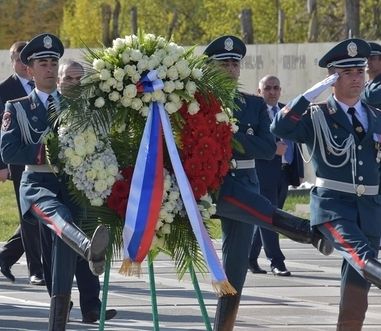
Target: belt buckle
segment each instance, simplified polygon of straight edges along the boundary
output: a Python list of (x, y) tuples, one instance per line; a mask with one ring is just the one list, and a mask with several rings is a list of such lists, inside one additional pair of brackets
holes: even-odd
[(359, 185), (357, 185), (356, 190), (357, 195), (360, 196), (364, 194), (366, 190), (365, 186), (361, 184)]
[(231, 159), (230, 164), (230, 169), (237, 169), (237, 161), (235, 159)]

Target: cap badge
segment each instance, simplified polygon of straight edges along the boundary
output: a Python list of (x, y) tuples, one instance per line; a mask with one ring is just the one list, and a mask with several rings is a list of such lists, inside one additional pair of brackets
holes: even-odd
[(348, 56), (353, 57), (355, 57), (358, 53), (357, 46), (354, 42), (350, 42), (347, 46)]
[(52, 46), (52, 41), (51, 37), (47, 35), (47, 37), (46, 35), (43, 39), (43, 44), (45, 48), (50, 49)]
[(224, 43), (224, 49), (227, 51), (231, 51), (233, 48), (233, 41), (230, 37), (226, 39)]

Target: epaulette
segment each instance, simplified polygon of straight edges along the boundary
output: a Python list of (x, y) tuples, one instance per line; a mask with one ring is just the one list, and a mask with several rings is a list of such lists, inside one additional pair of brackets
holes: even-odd
[(21, 102), (27, 100), (28, 100), (29, 96), (25, 96), (15, 99), (6, 101), (12, 103), (18, 102)]

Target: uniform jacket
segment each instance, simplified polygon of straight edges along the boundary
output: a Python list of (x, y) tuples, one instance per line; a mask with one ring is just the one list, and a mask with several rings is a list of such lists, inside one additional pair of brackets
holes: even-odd
[(381, 75), (377, 75), (374, 80), (367, 82), (367, 83), (364, 90), (362, 95), (362, 99), (368, 104), (378, 108), (381, 109)]
[[(34, 89), (28, 96), (7, 102), (2, 123), (0, 149), (2, 157), (5, 163), (20, 165), (34, 165), (45, 164), (45, 147), (42, 143), (35, 143), (27, 144), (22, 139), (20, 127), (16, 114), (15, 103), (20, 102), (24, 109), (30, 126), (34, 129), (30, 131), (33, 141), (36, 142), (43, 132), (48, 126), (47, 112), (45, 107), (38, 97)], [(32, 203), (42, 196), (56, 196), (57, 185), (55, 184), (58, 179), (55, 175), (50, 173), (44, 174), (29, 172), (24, 172), (21, 182), (20, 189), (20, 201), (22, 214), (25, 215)], [(39, 178), (36, 181), (35, 176), (43, 176), (50, 179)]]
[[(282, 157), (278, 155), (274, 155), (274, 158), (270, 160), (258, 159), (256, 163), (257, 171), (260, 177), (260, 184), (262, 188), (267, 188), (273, 190), (277, 190), (281, 177)], [(304, 178), (304, 169), (303, 160), (296, 144), (293, 144), (293, 149), (294, 155), (292, 163), (287, 167), (287, 173), (288, 185), (299, 186), (300, 184), (300, 178)], [(280, 109), (284, 107), (284, 104), (279, 103), (278, 105)]]
[[(311, 207), (312, 225), (343, 219), (348, 221), (357, 222), (360, 218), (361, 226), (365, 234), (380, 235), (381, 231), (381, 195), (358, 195), (319, 187), (314, 187), (311, 192)], [(380, 164), (376, 158), (377, 154), (375, 138), (375, 134), (381, 134), (381, 112), (375, 108), (362, 103), (367, 112), (368, 122), (368, 129), (364, 138), (360, 141), (357, 137), (347, 116), (332, 96), (324, 103), (317, 105), (323, 112), (332, 136), (338, 144), (342, 143), (350, 134), (354, 135), (356, 148), (356, 161), (357, 173), (355, 177), (355, 184), (376, 185), (380, 184)], [(302, 95), (292, 101), (277, 114), (270, 128), (275, 135), (306, 144), (310, 153), (313, 149), (314, 141), (314, 131), (311, 120), (309, 102)], [(350, 161), (340, 167), (333, 167), (326, 164), (322, 157), (319, 145), (316, 141), (316, 146), (312, 159), (316, 176), (341, 182), (352, 183), (352, 167)], [(325, 149), (328, 162), (337, 165), (344, 160), (344, 156), (335, 156)]]
[[(244, 151), (243, 153), (237, 150), (233, 150), (233, 159), (239, 160), (258, 159), (266, 159), (270, 160), (274, 157), (276, 149), (275, 138), (269, 131), (270, 121), (267, 111), (266, 105), (261, 97), (246, 94), (242, 94), (236, 101), (240, 110), (236, 110), (234, 116), (237, 117), (239, 130), (234, 134), (234, 138), (240, 143)], [(250, 169), (231, 169), (225, 178), (220, 191), (220, 199), (225, 195), (234, 195), (239, 199), (239, 194), (244, 194), (244, 190), (239, 189), (240, 186), (255, 193), (259, 193), (259, 183), (256, 168)]]
[[(0, 116), (2, 117), (5, 107), (5, 103), (9, 100), (17, 99), (26, 96), (26, 92), (21, 82), (18, 78), (16, 74), (13, 74), (6, 79), (0, 83)], [(3, 169), (7, 167), (2, 161), (0, 164), (0, 169)], [(15, 169), (11, 169), (11, 172), (18, 171), (17, 167), (13, 168)], [(21, 171), (18, 177), (22, 176), (21, 175)]]

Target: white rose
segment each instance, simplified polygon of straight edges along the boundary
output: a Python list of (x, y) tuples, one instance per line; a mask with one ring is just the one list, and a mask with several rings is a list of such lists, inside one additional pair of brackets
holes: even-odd
[(116, 102), (117, 101), (120, 99), (120, 94), (116, 91), (114, 91), (108, 95), (109, 100)]
[[(156, 224), (155, 230), (157, 231), (162, 227), (163, 223), (163, 221), (159, 219)], [(156, 239), (156, 236), (155, 237)]]
[(150, 107), (145, 106), (143, 107), (139, 110), (139, 112), (143, 117), (147, 117), (148, 116), (149, 108)]
[(149, 103), (152, 99), (152, 94), (149, 92), (146, 93), (145, 92), (141, 98), (144, 104), (145, 103)]
[(99, 71), (105, 68), (105, 62), (101, 59), (94, 59), (93, 62), (93, 68), (97, 70), (98, 71)]
[(107, 69), (101, 69), (99, 75), (100, 79), (106, 81), (104, 80), (108, 80), (111, 76), (111, 74), (109, 70)]
[(79, 156), (74, 154), (74, 155), (71, 156), (69, 160), (71, 165), (74, 167), (77, 167), (81, 165), (83, 161), (83, 159)]
[(201, 70), (197, 68), (193, 68), (192, 70), (192, 74), (191, 72), (193, 78), (196, 80), (197, 80), (201, 79), (202, 75), (202, 71)]
[(85, 156), (86, 154), (86, 145), (75, 145), (75, 148), (74, 149), (76, 154), (80, 156)]
[(66, 158), (70, 158), (74, 155), (74, 151), (73, 149), (69, 147), (70, 148), (65, 149), (64, 154), (64, 155)]
[(100, 180), (105, 180), (107, 177), (107, 172), (106, 174), (105, 169), (100, 169), (102, 170), (98, 170), (96, 174), (96, 178)]
[(77, 134), (74, 138), (73, 141), (75, 146), (76, 145), (84, 145), (86, 143), (85, 140), (85, 136), (82, 132), (81, 134)]
[(152, 100), (154, 101), (165, 102), (165, 95), (162, 90), (157, 90), (152, 93)]
[(103, 171), (105, 166), (103, 161), (99, 159), (97, 159), (92, 162), (92, 166), (95, 170), (99, 171)]
[(96, 171), (93, 169), (91, 169), (87, 171), (86, 174), (87, 179), (92, 180), (94, 180), (96, 177)]
[(175, 66), (172, 66), (168, 68), (167, 72), (167, 76), (170, 80), (174, 80), (178, 79), (179, 75), (178, 76), (178, 72)]
[(131, 103), (132, 99), (128, 98), (124, 96), (125, 97), (122, 97), (120, 101), (122, 102), (120, 103), (124, 106), (122, 107), (127, 107), (131, 106)]
[(106, 179), (107, 186), (110, 187), (115, 183), (116, 179), (116, 177), (114, 176), (108, 176)]
[(106, 80), (106, 84), (110, 86), (115, 87), (117, 83), (116, 79), (112, 77), (111, 77)]
[(197, 114), (200, 108), (198, 102), (195, 101), (191, 102), (188, 106), (188, 113), (192, 115)]
[(135, 97), (137, 94), (137, 89), (135, 84), (130, 84), (126, 86), (123, 91), (123, 96), (131, 99)]
[(124, 69), (120, 68), (116, 68), (114, 71), (114, 78), (118, 81), (123, 81), (124, 75), (125, 77), (125, 73)]
[(229, 121), (229, 117), (223, 112), (218, 113), (216, 114), (216, 118), (217, 122), (223, 122), (228, 123)]
[(118, 50), (122, 49), (125, 45), (125, 40), (121, 38), (117, 38), (113, 40), (113, 46), (114, 50), (118, 51)]
[(181, 78), (183, 79), (187, 77), (191, 74), (191, 70), (190, 70), (188, 61), (184, 60), (179, 60), (175, 65), (175, 66), (178, 71)]
[(99, 87), (101, 91), (106, 92), (107, 92), (107, 93), (111, 91), (111, 87), (108, 83), (107, 85), (107, 82), (100, 82)]
[(105, 180), (102, 179), (100, 180), (95, 181), (94, 186), (95, 191), (98, 192), (102, 192), (106, 190), (107, 188), (107, 184)]
[(239, 128), (235, 123), (231, 123), (231, 132), (235, 133), (238, 132)]
[(98, 198), (91, 199), (90, 204), (93, 206), (101, 206), (103, 205), (103, 201), (100, 197), (96, 197)]
[(130, 56), (128, 51), (126, 50), (122, 53), (121, 57), (124, 64), (125, 64), (129, 63), (130, 59)]
[(182, 81), (178, 80), (176, 82), (175, 80), (176, 89), (179, 90), (183, 90), (184, 88), (184, 83)]
[(134, 65), (126, 65), (124, 68), (125, 73), (129, 75), (130, 76), (134, 75), (136, 72), (136, 66)]
[(173, 65), (175, 61), (173, 57), (169, 55), (168, 55), (164, 57), (162, 61), (163, 65), (166, 65), (164, 66), (169, 67)]
[(127, 46), (131, 46), (138, 41), (138, 39), (136, 35), (129, 35), (125, 36), (125, 42)]
[(166, 223), (165, 223), (161, 229), (161, 232), (164, 234), (169, 234), (171, 232), (171, 228), (170, 224)]
[(168, 102), (166, 103), (165, 104), (165, 110), (166, 110), (168, 114), (172, 114), (176, 112), (178, 110), (177, 105), (177, 104), (172, 102)]
[(171, 93), (169, 96), (169, 100), (170, 100), (175, 103), (181, 103), (181, 100), (178, 94), (174, 93)]
[(123, 81), (118, 81), (115, 86), (115, 89), (119, 91), (123, 91), (124, 87), (124, 85)]
[(105, 104), (106, 102), (104, 101), (106, 100), (101, 97), (98, 98), (97, 97), (94, 103), (94, 106), (98, 108), (102, 108)]
[(166, 210), (162, 208), (159, 213), (159, 218), (163, 220), (167, 220), (166, 219), (168, 216), (168, 214)]
[(195, 83), (196, 82), (190, 81), (188, 81), (185, 86), (185, 88), (189, 95), (192, 96), (194, 95), (197, 89), (197, 87)]
[(169, 194), (169, 198), (167, 199), (172, 200), (177, 200), (180, 196), (178, 191), (171, 191)]
[(118, 168), (115, 164), (111, 164), (109, 165), (108, 165), (106, 169), (106, 173), (109, 175), (116, 176), (118, 173)]
[(162, 48), (166, 45), (167, 42), (165, 38), (159, 36), (159, 38), (158, 36), (156, 40), (157, 44), (157, 47)]
[(161, 66), (156, 69), (157, 73), (157, 77), (160, 79), (165, 79), (167, 75), (167, 67), (165, 66)]
[(132, 48), (130, 56), (132, 61), (137, 62), (141, 60), (143, 55), (142, 54), (140, 51), (141, 50), (133, 49)]
[(167, 93), (172, 93), (175, 89), (175, 85), (173, 81), (166, 81), (164, 84), (164, 91)]
[(148, 69), (149, 62), (148, 61), (148, 60), (143, 58), (143, 59), (140, 60), (137, 65), (138, 72), (142, 73), (143, 72)]
[(131, 81), (136, 84), (140, 80), (141, 76), (140, 74), (136, 72), (135, 74), (131, 76)]
[(135, 110), (140, 110), (138, 109), (142, 108), (143, 104), (140, 98), (134, 98), (133, 100), (132, 98), (131, 104), (131, 108)]

